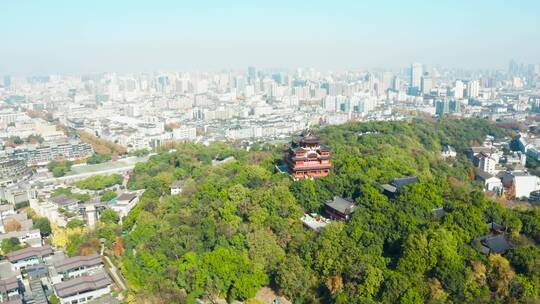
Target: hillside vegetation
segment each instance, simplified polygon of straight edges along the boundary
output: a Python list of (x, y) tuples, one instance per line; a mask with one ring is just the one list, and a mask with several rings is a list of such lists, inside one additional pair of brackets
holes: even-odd
[[(315, 180), (293, 181), (283, 174), (275, 173), (273, 168), (281, 157), (283, 147), (268, 147), (247, 152), (222, 144), (213, 144), (208, 147), (191, 144), (178, 145), (173, 153), (163, 152), (136, 166), (127, 187), (146, 190), (138, 205), (123, 221), (125, 251), (121, 259), (121, 269), (138, 300), (159, 303), (192, 303), (198, 298), (250, 299), (261, 286), (270, 286), (296, 303), (500, 303), (533, 302), (540, 298), (540, 250), (533, 244), (540, 239), (540, 213), (536, 211), (519, 211), (506, 209), (486, 197), (479, 187), (471, 181), (471, 163), (462, 154), (471, 142), (481, 142), (487, 133), (499, 137), (509, 135), (507, 131), (482, 120), (444, 120), (438, 121), (355, 123), (314, 130), (333, 151), (334, 169), (328, 177)], [(349, 222), (332, 222), (320, 234), (304, 229), (300, 219), (304, 212), (321, 212), (324, 201), (335, 195), (352, 198), (359, 206)], [(487, 233), (486, 223), (493, 221), (505, 225), (517, 247), (505, 256), (480, 254), (473, 244), (473, 238)], [(405, 175), (417, 175), (421, 182), (408, 187), (396, 198), (390, 199), (382, 194), (377, 185)], [(458, 150), (460, 157), (447, 163), (438, 157), (442, 144), (450, 144)], [(177, 178), (186, 181), (181, 195), (171, 196), (168, 187)], [(211, 161), (216, 155), (233, 155), (236, 161), (212, 167)], [(444, 207), (446, 214), (440, 219), (434, 218), (432, 208)]]

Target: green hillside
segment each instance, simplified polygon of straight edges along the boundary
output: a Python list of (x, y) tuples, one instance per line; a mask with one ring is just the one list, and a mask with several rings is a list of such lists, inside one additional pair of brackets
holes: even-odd
[[(123, 222), (125, 251), (120, 260), (121, 269), (137, 299), (165, 303), (192, 303), (196, 298), (215, 297), (243, 300), (251, 298), (261, 286), (270, 286), (296, 303), (490, 303), (533, 302), (540, 294), (540, 250), (533, 244), (540, 239), (540, 212), (505, 209), (485, 196), (478, 185), (471, 182), (471, 163), (463, 154), (470, 142), (481, 142), (487, 133), (499, 138), (510, 133), (481, 120), (445, 120), (437, 121), (355, 123), (318, 129), (314, 132), (333, 150), (334, 168), (329, 177), (294, 182), (285, 175), (274, 172), (274, 165), (280, 160), (283, 147), (265, 147), (248, 153), (223, 144), (213, 144), (208, 147), (189, 144), (178, 145), (173, 153), (163, 152), (136, 166), (128, 185), (132, 189), (146, 189), (141, 201)], [(300, 219), (304, 212), (321, 212), (324, 201), (336, 195), (351, 198), (360, 206), (349, 222), (332, 222), (320, 234), (304, 229)], [(493, 221), (505, 226), (515, 248), (506, 255), (482, 255), (476, 248), (473, 238), (487, 233), (486, 223)], [(390, 199), (381, 193), (377, 185), (405, 175), (417, 175), (421, 182), (408, 187), (395, 198)], [(458, 150), (459, 158), (449, 162), (440, 160), (439, 153), (443, 144), (450, 144)], [(185, 181), (184, 191), (178, 196), (169, 196), (169, 185), (178, 178)], [(217, 156), (235, 156), (235, 161), (215, 166), (210, 161)], [(432, 209), (444, 207), (445, 215), (438, 220), (434, 215)]]

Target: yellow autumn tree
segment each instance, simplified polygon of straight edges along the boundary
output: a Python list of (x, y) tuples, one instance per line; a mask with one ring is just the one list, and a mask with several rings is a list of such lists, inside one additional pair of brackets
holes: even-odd
[(81, 227), (71, 228), (63, 228), (53, 223), (52, 228), (52, 237), (51, 242), (53, 246), (65, 248), (68, 242), (70, 236), (77, 234), (83, 234), (85, 230)]

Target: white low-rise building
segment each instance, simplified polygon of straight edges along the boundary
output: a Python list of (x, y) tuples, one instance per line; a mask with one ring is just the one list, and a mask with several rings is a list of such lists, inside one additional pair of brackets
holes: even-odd
[(58, 283), (53, 286), (55, 293), (59, 299), (61, 304), (71, 304), (84, 303), (110, 293), (111, 289), (112, 281), (106, 272), (102, 270), (94, 274), (90, 275), (85, 275)]
[(133, 193), (125, 192), (116, 198), (116, 202), (115, 203), (111, 205), (111, 208), (119, 214), (121, 218), (127, 215), (135, 206), (139, 200), (139, 193)]
[(448, 145), (445, 145), (442, 150), (441, 153), (441, 157), (444, 159), (450, 158), (454, 158), (458, 155), (457, 154), (456, 150), (452, 147)]
[(530, 175), (529, 173), (522, 171), (513, 171), (511, 172), (507, 171), (502, 173), (501, 177), (503, 185), (507, 188), (511, 190), (516, 198), (529, 197), (530, 193), (536, 190), (540, 190), (540, 182), (538, 177), (534, 175)]
[(50, 222), (55, 224), (61, 227), (65, 227), (67, 224), (66, 218), (58, 210), (58, 206), (51, 202), (41, 202), (37, 199), (30, 199), (30, 206), (39, 216), (48, 218)]
[(40, 231), (39, 229), (31, 229), (33, 230), (14, 231), (0, 234), (0, 242), (5, 239), (16, 238), (18, 239), (21, 244), (27, 244), (31, 246), (32, 247), (41, 247), (42, 245), (42, 241)]
[(170, 190), (171, 195), (177, 195), (181, 193), (183, 188), (183, 181), (177, 180), (178, 181), (174, 181), (171, 185)]
[(11, 252), (7, 254), (7, 259), (12, 265), (15, 269), (20, 270), (24, 269), (29, 266), (38, 264), (52, 257), (53, 253), (52, 249), (50, 245), (44, 245), (46, 246), (34, 247), (29, 247)]
[(55, 262), (54, 267), (56, 274), (55, 278), (51, 278), (53, 282), (59, 282), (74, 278), (81, 277), (81, 276), (94, 274), (98, 272), (103, 269), (103, 264), (100, 256), (96, 253), (86, 256), (78, 256), (66, 258)]

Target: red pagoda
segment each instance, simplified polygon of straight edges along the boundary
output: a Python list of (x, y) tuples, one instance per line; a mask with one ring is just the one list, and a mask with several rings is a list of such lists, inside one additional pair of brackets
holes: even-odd
[(320, 139), (309, 133), (305, 134), (302, 134), (298, 140), (292, 142), (290, 147), (287, 152), (285, 159), (287, 170), (295, 180), (305, 178), (315, 178), (327, 176), (332, 166), (330, 152), (331, 152), (329, 148), (320, 144)]

